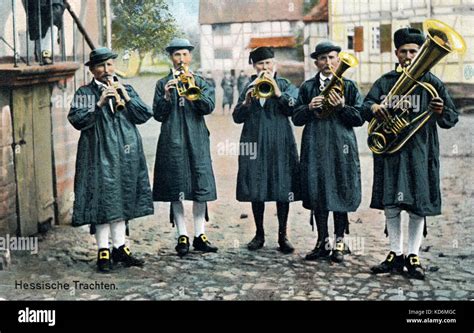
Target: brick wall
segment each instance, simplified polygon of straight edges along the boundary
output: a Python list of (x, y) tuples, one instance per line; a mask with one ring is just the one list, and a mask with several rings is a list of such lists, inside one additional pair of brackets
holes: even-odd
[(15, 234), (17, 227), (16, 200), (16, 188), (14, 168), (14, 163), (12, 145), (13, 141), (12, 134), (12, 124), (9, 104), (10, 98), (10, 93), (4, 90), (0, 92), (0, 235), (11, 234)]

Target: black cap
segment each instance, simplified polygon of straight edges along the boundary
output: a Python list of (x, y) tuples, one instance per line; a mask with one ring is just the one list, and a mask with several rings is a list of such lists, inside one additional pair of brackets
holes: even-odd
[(184, 38), (180, 38), (176, 37), (177, 38), (173, 38), (173, 39), (170, 43), (165, 49), (171, 55), (174, 51), (182, 49), (187, 49), (187, 50), (191, 51), (195, 48), (188, 40)]
[(260, 61), (271, 58), (274, 58), (274, 51), (269, 47), (258, 47), (250, 52), (249, 57), (249, 64), (254, 64)]
[(413, 28), (401, 28), (394, 33), (394, 42), (396, 49), (405, 44), (409, 44), (413, 43), (418, 45), (420, 46), (424, 43), (425, 39), (425, 38), (421, 31), (417, 29)]
[(90, 67), (105, 61), (109, 59), (113, 59), (117, 58), (117, 54), (112, 52), (109, 48), (105, 47), (100, 47), (95, 49), (90, 53), (89, 57), (89, 61), (85, 63), (85, 65)]
[(338, 46), (329, 41), (322, 41), (324, 42), (320, 42), (315, 48), (315, 50), (310, 56), (311, 58), (316, 59), (319, 55), (331, 52), (332, 51), (340, 52), (342, 48)]

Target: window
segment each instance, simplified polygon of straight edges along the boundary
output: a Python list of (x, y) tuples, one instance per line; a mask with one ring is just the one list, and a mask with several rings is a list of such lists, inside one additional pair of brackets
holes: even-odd
[(214, 51), (214, 58), (217, 59), (232, 59), (232, 49), (218, 48), (217, 47)]
[(371, 53), (379, 53), (380, 51), (380, 26), (376, 25), (371, 27), (371, 28), (370, 49)]
[(347, 49), (349, 50), (353, 50), (354, 48), (354, 27), (349, 27), (348, 26), (346, 35), (347, 37)]
[(230, 24), (213, 24), (212, 27), (213, 33), (216, 35), (228, 35), (231, 33)]

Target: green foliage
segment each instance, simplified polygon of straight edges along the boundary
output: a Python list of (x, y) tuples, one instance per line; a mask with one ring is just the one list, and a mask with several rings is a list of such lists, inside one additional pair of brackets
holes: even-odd
[(138, 51), (142, 59), (148, 52), (156, 51), (164, 53), (164, 49), (172, 38), (181, 34), (174, 18), (169, 11), (166, 0), (112, 0), (112, 5), (114, 17), (112, 22), (113, 42), (114, 48), (124, 50), (126, 49)]
[(309, 13), (313, 7), (319, 4), (320, 0), (304, 0), (304, 7), (303, 11), (305, 15)]

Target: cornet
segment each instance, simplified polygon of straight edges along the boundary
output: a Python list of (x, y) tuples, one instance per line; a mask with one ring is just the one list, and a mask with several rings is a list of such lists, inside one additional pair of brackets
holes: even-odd
[(177, 92), (180, 97), (183, 97), (190, 101), (194, 101), (200, 99), (201, 95), (201, 89), (196, 86), (194, 77), (188, 76), (189, 70), (188, 66), (181, 62), (177, 69), (175, 70), (174, 74), (174, 78), (177, 80), (176, 85)]
[(273, 97), (275, 93), (275, 88), (272, 81), (265, 77), (265, 73), (263, 70), (258, 76), (255, 82), (252, 93), (252, 97), (259, 98), (267, 99)]

